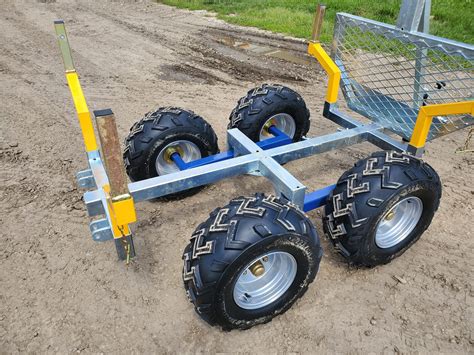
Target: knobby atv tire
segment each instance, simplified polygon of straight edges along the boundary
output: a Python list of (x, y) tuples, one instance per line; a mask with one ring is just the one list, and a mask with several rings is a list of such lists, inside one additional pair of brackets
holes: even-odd
[[(225, 330), (250, 328), (255, 325), (268, 322), (274, 317), (285, 312), (305, 292), (317, 273), (322, 254), (318, 235), (308, 217), (295, 206), (272, 196), (258, 194), (253, 197), (241, 197), (231, 200), (229, 204), (212, 212), (208, 220), (198, 226), (184, 252), (183, 280), (188, 297), (195, 307), (196, 312), (211, 325), (219, 325)], [(283, 251), (292, 255), (297, 263), (297, 272), (292, 284), (281, 297), (266, 306), (252, 310), (245, 309), (238, 306), (233, 297), (233, 289), (240, 273), (252, 260), (274, 251)]]
[[(370, 157), (357, 162), (354, 167), (343, 174), (330, 196), (326, 206), (323, 221), (324, 230), (338, 251), (352, 263), (358, 265), (373, 266), (387, 263), (396, 257), (402, 254), (417, 241), (430, 224), (435, 213), (439, 206), (442, 191), (439, 176), (431, 166), (421, 160), (410, 155), (391, 151), (374, 153)], [(382, 218), (399, 201), (410, 196), (417, 197), (422, 200), (423, 208), (421, 216), (417, 224), (407, 237), (394, 246), (387, 248), (379, 248), (375, 241), (377, 227)]]
[(287, 87), (280, 85), (273, 85), (263, 84), (263, 85), (249, 91), (246, 96), (242, 97), (230, 115), (228, 129), (237, 128), (253, 141), (257, 143), (260, 139), (260, 133), (267, 120), (278, 113), (286, 113), (293, 117), (296, 125), (296, 129), (293, 141), (300, 141), (307, 133), (310, 126), (310, 113), (302, 97), (295, 91)]
[[(191, 111), (173, 107), (162, 107), (157, 110), (147, 113), (144, 118), (137, 122), (131, 127), (129, 135), (125, 138), (125, 149), (123, 155), (126, 171), (132, 181), (138, 181), (159, 176), (155, 164), (158, 154), (169, 144), (174, 141), (185, 140), (192, 142), (199, 148), (202, 158), (219, 153), (218, 140), (216, 135), (212, 128), (203, 118)], [(166, 196), (168, 199), (184, 197), (198, 192), (203, 187), (199, 187)]]

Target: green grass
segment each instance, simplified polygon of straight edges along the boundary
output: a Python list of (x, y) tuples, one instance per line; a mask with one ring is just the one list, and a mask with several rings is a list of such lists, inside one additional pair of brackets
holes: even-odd
[[(163, 3), (193, 10), (204, 9), (216, 12), (220, 18), (230, 23), (247, 26), (252, 26), (280, 33), (284, 33), (297, 37), (310, 39), (312, 23), (317, 0), (311, 0), (157, 0)], [(473, 44), (474, 40), (474, 22), (472, 18), (474, 11), (474, 0), (432, 0), (431, 34)], [(324, 3), (327, 7), (321, 40), (327, 43), (331, 41), (334, 22), (336, 12), (345, 12), (383, 22), (395, 24), (402, 0), (325, 0)]]

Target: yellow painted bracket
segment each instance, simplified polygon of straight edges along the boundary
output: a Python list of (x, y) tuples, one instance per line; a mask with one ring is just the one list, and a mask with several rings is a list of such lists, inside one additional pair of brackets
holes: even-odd
[(341, 77), (341, 72), (338, 67), (326, 52), (323, 48), (320, 43), (316, 42), (310, 42), (308, 48), (308, 53), (314, 57), (318, 61), (329, 76), (327, 92), (326, 97), (326, 102), (333, 104), (337, 101), (339, 88)]
[(114, 238), (118, 239), (131, 234), (128, 224), (134, 223), (137, 219), (136, 212), (133, 199), (130, 194), (123, 195), (112, 198), (110, 195), (110, 185), (106, 183), (103, 187), (106, 197), (108, 213), (110, 218), (111, 225)]
[(54, 22), (55, 29), (65, 68), (65, 71), (68, 84), (74, 102), (85, 146), (87, 152), (94, 151), (98, 149), (93, 127), (91, 116), (80, 84), (78, 75), (75, 69), (65, 28), (64, 21), (58, 20)]
[(474, 115), (474, 101), (465, 101), (465, 102), (438, 104), (423, 106), (420, 108), (409, 145), (417, 149), (425, 147), (431, 125), (434, 116), (440, 116), (460, 114), (469, 114)]
[(115, 239), (118, 239), (131, 234), (128, 224), (134, 223), (137, 219), (133, 198), (128, 194), (126, 195), (120, 196), (117, 198), (113, 198), (107, 197), (107, 202), (108, 210), (112, 227), (113, 234)]

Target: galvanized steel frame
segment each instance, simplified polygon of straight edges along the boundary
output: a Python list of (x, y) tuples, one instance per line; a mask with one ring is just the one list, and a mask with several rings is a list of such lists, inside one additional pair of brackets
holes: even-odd
[[(129, 183), (128, 188), (135, 202), (150, 200), (222, 180), (227, 178), (246, 174), (265, 177), (271, 181), (277, 195), (285, 198), (306, 211), (319, 207), (324, 204), (326, 198), (330, 193), (333, 187), (323, 188), (319, 194), (306, 194), (307, 187), (280, 165), (290, 161), (368, 141), (383, 149), (392, 149), (405, 152), (407, 145), (400, 143), (384, 133), (384, 128), (376, 123), (364, 124), (337, 110), (334, 105), (326, 104), (324, 112), (325, 116), (344, 127), (341, 131), (326, 135), (302, 140), (302, 141), (264, 150), (237, 129), (230, 129), (227, 134), (228, 147), (233, 153), (233, 158), (141, 181)], [(101, 215), (106, 215), (90, 223), (90, 229), (94, 240), (103, 241), (113, 239), (110, 227), (105, 194), (100, 187), (108, 183), (106, 172), (98, 151), (88, 153), (89, 169), (77, 173), (77, 179), (79, 186), (95, 190), (85, 192), (84, 199), (89, 216), (93, 217)]]

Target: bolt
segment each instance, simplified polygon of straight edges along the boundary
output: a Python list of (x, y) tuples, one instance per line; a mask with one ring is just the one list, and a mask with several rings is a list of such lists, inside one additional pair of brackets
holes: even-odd
[(265, 271), (265, 269), (262, 263), (258, 260), (252, 265), (249, 268), (251, 272), (254, 276), (258, 277), (263, 275)]
[(265, 135), (269, 136), (272, 134), (269, 132), (269, 128), (274, 125), (273, 119), (271, 120), (264, 125), (263, 129), (264, 129), (263, 131)]
[(164, 153), (164, 158), (167, 163), (174, 163), (172, 158), (170, 157), (175, 153), (176, 153), (180, 155), (182, 159), (184, 156), (184, 152), (181, 146), (179, 145), (174, 145), (176, 146), (171, 146), (166, 149)]
[(394, 211), (390, 211), (385, 217), (385, 220), (389, 221), (393, 219), (395, 215), (395, 212)]

